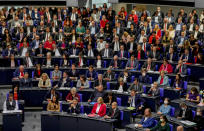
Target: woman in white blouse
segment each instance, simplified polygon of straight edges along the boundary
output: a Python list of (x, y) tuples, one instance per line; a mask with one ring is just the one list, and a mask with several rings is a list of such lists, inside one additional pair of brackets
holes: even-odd
[(99, 55), (97, 55), (97, 57), (95, 61), (95, 64), (94, 64), (96, 68), (102, 68), (104, 63), (103, 62), (102, 57)]
[(168, 29), (169, 35), (170, 38), (173, 39), (174, 39), (175, 35), (175, 31), (173, 27), (173, 25), (170, 25)]

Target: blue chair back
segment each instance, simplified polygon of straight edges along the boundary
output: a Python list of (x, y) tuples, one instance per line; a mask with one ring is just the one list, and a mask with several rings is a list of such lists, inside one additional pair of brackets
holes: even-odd
[(196, 111), (192, 110), (192, 114), (193, 118), (194, 119), (196, 115)]
[(120, 111), (120, 118), (122, 122), (123, 120), (123, 116), (124, 112), (122, 111)]
[(170, 116), (173, 117), (175, 116), (175, 107), (171, 107), (170, 112)]
[(82, 113), (83, 115), (84, 111), (84, 106), (82, 104), (80, 107), (80, 113)]
[(187, 68), (187, 75), (191, 75), (191, 69), (189, 68)]
[(152, 84), (152, 77), (149, 77), (150, 81), (149, 85), (150, 84)]
[(34, 78), (34, 71), (32, 71), (32, 78)]
[(83, 95), (79, 93), (78, 94), (80, 98), (80, 102), (82, 102), (83, 99), (82, 98)]
[(104, 68), (107, 68), (107, 61), (104, 60)]
[(50, 79), (52, 79), (52, 71), (50, 71)]
[(117, 102), (118, 106), (121, 106), (121, 98), (117, 97)]
[(153, 128), (154, 127), (157, 125), (158, 121), (156, 120), (154, 120)]
[(132, 76), (131, 79), (131, 83), (134, 81), (135, 77), (136, 76)]
[(168, 81), (169, 79), (169, 85), (171, 85), (171, 79), (169, 77)]
[(107, 90), (110, 90), (110, 83), (108, 82), (106, 83), (107, 87)]
[(187, 81), (184, 81), (184, 88), (183, 86), (184, 90), (187, 90)]
[(155, 66), (156, 71), (158, 71), (158, 65)]
[(170, 128), (170, 131), (173, 131), (173, 125), (171, 124), (169, 124)]
[(164, 97), (164, 88), (160, 88), (160, 97)]
[(144, 93), (146, 93), (147, 92), (146, 87), (144, 84), (143, 87)]
[(92, 85), (90, 80), (89, 83), (89, 88), (92, 88)]
[(62, 101), (58, 102), (60, 103), (60, 112), (62, 112)]

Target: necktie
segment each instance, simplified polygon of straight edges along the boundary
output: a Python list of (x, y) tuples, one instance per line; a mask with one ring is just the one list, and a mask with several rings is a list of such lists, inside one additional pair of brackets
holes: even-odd
[(180, 66), (180, 69), (179, 71), (181, 74), (182, 70), (182, 66)]
[(114, 65), (115, 69), (117, 66), (117, 62), (115, 60)]
[(114, 109), (111, 116), (112, 117), (113, 117), (115, 112)]
[(147, 70), (150, 70), (150, 65), (148, 64)]
[(131, 68), (133, 68), (134, 61), (131, 61)]
[(89, 50), (88, 56), (91, 56), (91, 51)]
[(29, 61), (28, 57), (26, 57), (27, 65), (28, 68), (29, 66)]
[(144, 52), (146, 52), (146, 47), (144, 42)]
[(166, 22), (165, 24), (164, 31), (166, 31)]
[(79, 68), (81, 64), (81, 58), (79, 58)]
[(139, 50), (138, 53), (137, 59), (140, 60), (141, 58), (141, 52)]

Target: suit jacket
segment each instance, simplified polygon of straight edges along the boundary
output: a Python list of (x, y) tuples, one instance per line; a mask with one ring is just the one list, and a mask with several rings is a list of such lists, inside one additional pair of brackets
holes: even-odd
[[(46, 67), (47, 63), (47, 59), (46, 59), (44, 60), (43, 61), (43, 65), (45, 65)], [(52, 66), (56, 63), (55, 62), (52, 58), (51, 60), (51, 64)]]
[[(99, 86), (99, 80), (96, 80), (94, 83), (94, 87)], [(106, 81), (102, 80), (102, 84), (104, 89), (106, 89)]]
[[(175, 74), (180, 73), (183, 75), (186, 75), (187, 73), (187, 65), (183, 64), (182, 67), (178, 68), (179, 69), (175, 68), (174, 73), (177, 73)], [(180, 71), (181, 68), (181, 73)]]
[[(47, 90), (46, 96), (45, 94), (44, 100), (47, 101), (47, 99), (51, 99), (51, 90), (49, 90), (48, 92)], [(58, 100), (61, 100), (60, 95), (61, 94), (57, 91), (55, 91), (55, 95)]]
[(73, 113), (80, 114), (80, 105), (78, 103), (75, 108), (71, 107), (69, 107), (68, 112), (69, 113)]
[[(26, 67), (28, 63), (27, 64), (26, 58), (23, 58), (23, 63)], [(31, 62), (33, 65), (34, 67), (34, 62), (32, 58), (33, 57), (29, 57), (31, 61)]]
[(152, 84), (150, 83), (150, 79), (149, 75), (146, 74), (145, 76), (140, 75), (139, 78), (139, 82), (148, 84)]
[[(104, 61), (102, 59), (101, 61), (101, 68), (106, 67), (104, 65)], [(97, 67), (97, 60), (94, 60), (94, 67)]]
[[(173, 67), (169, 64), (167, 64), (167, 71), (168, 73), (172, 73), (173, 71)], [(160, 66), (159, 72), (160, 72), (165, 68), (163, 64)]]
[[(19, 53), (20, 56), (22, 56), (23, 51), (23, 47), (21, 47)], [(29, 51), (29, 54), (32, 54), (32, 51), (30, 47), (28, 47), (27, 50), (28, 53)]]
[[(133, 44), (133, 51), (137, 49), (137, 45), (134, 41)], [(131, 43), (129, 41), (127, 44), (127, 50), (130, 50), (130, 47)]]
[(153, 58), (157, 58), (155, 59), (160, 60), (160, 54), (157, 50), (155, 57), (154, 56), (152, 50), (149, 54), (149, 57)]
[(113, 80), (115, 80), (115, 73), (112, 71), (109, 75), (108, 72), (104, 72), (103, 77), (104, 78), (110, 78), (111, 82)]
[(158, 87), (155, 91), (151, 90), (148, 91), (148, 94), (155, 96), (159, 96), (160, 95), (160, 91)]
[[(69, 51), (69, 55), (73, 55), (73, 49), (72, 47)], [(80, 54), (79, 53), (79, 49), (76, 48), (76, 55)]]
[[(183, 37), (179, 36), (176, 42), (177, 45), (179, 45), (181, 41), (181, 38)], [(186, 38), (188, 37), (184, 37), (184, 41), (183, 42), (188, 39)]]
[(145, 120), (144, 116), (140, 122), (141, 125), (142, 123), (143, 128), (150, 128), (154, 126), (154, 118), (150, 117), (145, 121), (143, 120)]
[[(9, 55), (9, 50), (6, 48), (4, 51), (3, 49), (2, 56), (5, 57)], [(15, 52), (12, 48), (10, 51), (10, 54), (15, 54)]]
[(164, 83), (160, 84), (161, 78), (161, 77), (160, 75), (157, 81), (157, 83), (162, 86), (171, 86), (169, 84), (169, 80), (168, 76), (164, 76), (163, 81), (163, 82)]
[[(40, 53), (40, 48), (37, 48), (35, 51), (35, 56), (39, 55)], [(44, 48), (42, 48), (42, 53), (44, 57), (46, 53), (46, 49)]]
[[(67, 78), (65, 83), (64, 84), (63, 88), (64, 87), (70, 87), (70, 80), (71, 79)], [(64, 78), (61, 78), (58, 83), (58, 85), (57, 83), (58, 87), (62, 87), (63, 79)]]
[(69, 76), (72, 77), (78, 77), (79, 75), (79, 71), (77, 70), (76, 69), (74, 74), (71, 69), (68, 71)]
[[(113, 66), (111, 67), (115, 68), (115, 64), (113, 59), (112, 59), (109, 66)], [(117, 64), (116, 64), (118, 68), (121, 68), (121, 63), (118, 59), (117, 62)]]
[[(145, 59), (145, 53), (142, 49), (140, 52), (140, 59)], [(134, 53), (136, 58), (138, 58), (138, 51), (134, 51), (136, 52)]]
[[(110, 107), (108, 114), (106, 114), (110, 117), (112, 118), (110, 119), (118, 119), (116, 120), (120, 121), (120, 111), (117, 107), (115, 110), (115, 113), (114, 110), (111, 108)], [(114, 115), (113, 113), (114, 111)]]
[[(8, 63), (3, 66), (7, 67), (11, 67), (11, 60), (10, 59), (6, 62)], [(15, 67), (18, 67), (19, 65), (17, 59), (14, 59), (15, 65)]]
[[(34, 48), (36, 46), (36, 42), (38, 41), (34, 40), (33, 40), (31, 44), (31, 48)], [(39, 41), (39, 45), (41, 43), (40, 39)]]
[(86, 72), (86, 77), (89, 78), (92, 76), (93, 79), (96, 79), (97, 78), (97, 74), (96, 71), (93, 70), (93, 72), (90, 72), (88, 69)]
[[(106, 112), (106, 105), (105, 104), (101, 104), (99, 111), (97, 114), (102, 117), (105, 116)], [(98, 105), (98, 103), (95, 103), (93, 107), (91, 112), (92, 114), (96, 114), (96, 110)]]
[[(155, 68), (155, 64), (156, 63), (152, 62), (151, 61), (150, 70), (155, 71), (156, 69)], [(147, 70), (148, 65), (148, 64), (149, 63), (145, 62), (142, 67), (142, 68), (146, 68)]]
[[(124, 49), (123, 54), (123, 58), (127, 58), (128, 56), (127, 50), (126, 52)], [(119, 49), (118, 53), (118, 57), (121, 58), (121, 51)]]
[[(191, 54), (188, 55), (188, 59), (187, 63), (193, 63), (193, 58)], [(186, 58), (187, 55), (183, 54), (181, 58), (182, 60)]]
[[(108, 58), (111, 58), (113, 56), (113, 52), (111, 48), (109, 48), (108, 51)], [(104, 57), (105, 53), (105, 48), (101, 51), (102, 57)]]
[[(139, 107), (143, 106), (144, 108), (145, 100), (138, 94), (136, 95), (135, 96), (135, 101), (134, 99), (135, 104), (135, 108), (137, 111)], [(130, 107), (132, 103), (128, 103), (129, 105)]]
[[(187, 107), (184, 118), (181, 119), (186, 120), (192, 121), (193, 116), (192, 115), (192, 110)], [(184, 111), (180, 108), (179, 112), (178, 117), (182, 117), (183, 112)]]
[[(124, 83), (123, 86), (123, 91), (127, 91), (128, 90), (127, 83)], [(114, 90), (118, 90), (120, 86), (118, 82), (117, 84), (114, 89)]]
[[(171, 60), (174, 61), (178, 61), (178, 55), (175, 53), (174, 52)], [(168, 61), (169, 59), (170, 61), (170, 53), (167, 53), (166, 57)]]
[[(14, 75), (15, 77), (19, 77), (20, 75), (19, 67), (15, 70)], [(23, 73), (25, 74), (26, 70), (25, 69)]]
[[(127, 77), (127, 79), (126, 77), (127, 82), (131, 82), (131, 74), (129, 72)], [(119, 75), (120, 78), (121, 76), (124, 80), (124, 73), (122, 71)]]
[[(82, 67), (86, 67), (87, 61), (85, 57), (82, 57), (83, 65)], [(79, 68), (79, 64), (80, 60), (81, 59), (77, 58), (75, 60), (76, 67), (77, 65)]]
[(25, 82), (25, 79), (23, 78), (21, 79), (20, 80), (20, 87), (24, 87), (28, 88), (33, 86), (32, 81), (32, 79), (28, 78)]
[[(137, 60), (134, 60), (133, 67), (134, 69), (138, 69), (139, 64)], [(131, 62), (130, 58), (126, 64), (126, 67), (131, 67), (132, 61)]]

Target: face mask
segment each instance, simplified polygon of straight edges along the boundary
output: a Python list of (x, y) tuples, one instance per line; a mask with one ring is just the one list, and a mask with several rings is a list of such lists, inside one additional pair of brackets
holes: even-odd
[(168, 101), (164, 101), (164, 104), (168, 104)]
[(199, 116), (200, 116), (200, 112), (196, 112), (196, 115)]
[(161, 119), (159, 120), (162, 122), (165, 120)]
[(182, 108), (182, 110), (185, 110), (185, 108)]

